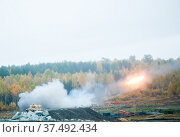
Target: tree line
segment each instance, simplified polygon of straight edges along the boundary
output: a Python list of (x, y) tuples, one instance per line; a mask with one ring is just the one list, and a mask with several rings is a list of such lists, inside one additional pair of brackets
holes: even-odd
[[(159, 67), (165, 65), (180, 64), (180, 59), (167, 59), (169, 60), (158, 59), (154, 60), (151, 55), (145, 55), (142, 60), (137, 60), (134, 56), (130, 56), (129, 59), (123, 60), (111, 60), (103, 58), (101, 61), (91, 62), (71, 62), (49, 63), (45, 63), (41, 64), (33, 65), (28, 64), (20, 66), (1, 66), (0, 71), (0, 110), (2, 111), (13, 110), (17, 109), (17, 103), (19, 99), (19, 94), (23, 92), (29, 92), (33, 90), (35, 86), (52, 81), (52, 79), (59, 79), (64, 85), (65, 89), (67, 89), (68, 95), (72, 88), (80, 88), (86, 83), (87, 79), (87, 73), (92, 73), (95, 77), (95, 83), (101, 83), (106, 85), (111, 84), (117, 81), (122, 78), (126, 77), (131, 72), (150, 68), (153, 66)], [(157, 97), (170, 96), (168, 97), (176, 96), (180, 96), (180, 72), (178, 69), (176, 72), (172, 72), (165, 75), (162, 75), (153, 80), (153, 81), (145, 91), (131, 92), (126, 95), (122, 96), (124, 100), (132, 98), (138, 94), (138, 97), (145, 96), (153, 97), (153, 96)]]
[[(30, 71), (33, 76), (37, 74), (35, 73), (41, 73), (41, 74), (45, 72), (45, 70), (49, 69), (55, 72), (57, 72), (61, 74), (68, 73), (68, 72), (72, 74), (78, 72), (82, 72), (86, 73), (90, 71), (90, 72), (103, 73), (107, 73), (111, 72), (118, 73), (119, 70), (123, 69), (127, 69), (130, 70), (135, 68), (133, 67), (143, 67), (147, 65), (160, 65), (177, 62), (177, 61), (180, 62), (180, 58), (176, 59), (177, 60), (171, 59), (166, 60), (162, 59), (159, 59), (153, 60), (153, 57), (150, 55), (144, 55), (143, 59), (141, 60), (136, 60), (136, 57), (134, 56), (130, 56), (129, 59), (117, 60), (118, 59), (111, 60), (104, 58), (103, 57), (101, 61), (87, 62), (66, 62), (68, 61), (53, 63), (42, 63), (34, 65), (29, 64), (18, 66), (13, 65), (11, 66), (1, 66), (0, 69), (0, 77), (4, 78), (2, 77), (8, 76), (12, 74), (16, 75), (19, 74), (25, 74), (27, 75)], [(119, 74), (116, 74), (117, 79), (119, 78)]]

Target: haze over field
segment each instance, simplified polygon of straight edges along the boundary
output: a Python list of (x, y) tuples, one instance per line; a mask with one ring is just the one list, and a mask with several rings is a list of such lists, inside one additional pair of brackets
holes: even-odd
[[(87, 77), (83, 81), (86, 79), (86, 82), (80, 87), (73, 88), (69, 90), (65, 88), (65, 84), (58, 79), (57, 78), (46, 84), (39, 85), (35, 87), (32, 91), (26, 91), (19, 94), (19, 98), (18, 105), (21, 110), (28, 108), (32, 104), (39, 104), (46, 108), (52, 109), (57, 108), (80, 107), (84, 107), (90, 106), (95, 104), (97, 105), (101, 105), (106, 103), (108, 99), (110, 99), (114, 96), (118, 96), (124, 93), (140, 90), (138, 91), (145, 90), (153, 83), (153, 80), (160, 76), (164, 76), (180, 69), (180, 60), (176, 60), (176, 61), (169, 63), (165, 65), (154, 67), (152, 66), (145, 69), (145, 68), (138, 71), (134, 71), (127, 73), (125, 77), (122, 77), (116, 81), (112, 80), (115, 78), (112, 75), (106, 79), (111, 83), (98, 83), (96, 78), (97, 74), (95, 73), (87, 73), (83, 76)], [(83, 78), (72, 78), (72, 80), (79, 80)], [(101, 79), (105, 79), (104, 75)], [(73, 85), (77, 82), (73, 82), (72, 86)], [(77, 72), (74, 74), (79, 75)], [(180, 91), (177, 89), (177, 93)], [(112, 74), (112, 71), (109, 73)], [(178, 79), (177, 82), (178, 84)]]
[(103, 57), (111, 59), (115, 58), (120, 59), (127, 58), (131, 55), (135, 55), (138, 59), (142, 58), (144, 54), (150, 54), (155, 58), (162, 58), (166, 59), (171, 58), (178, 58), (180, 49), (180, 0), (153, 0), (149, 1), (139, 0), (91, 0), (87, 1), (81, 0), (68, 0), (64, 1), (54, 0), (15, 0), (0, 0), (0, 46), (1, 50), (0, 59), (0, 65), (19, 65), (28, 63), (53, 62), (66, 60), (75, 61), (86, 61), (99, 60)]

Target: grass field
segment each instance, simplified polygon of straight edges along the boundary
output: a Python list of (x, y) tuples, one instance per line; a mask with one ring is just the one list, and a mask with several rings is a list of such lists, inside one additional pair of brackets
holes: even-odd
[(113, 115), (118, 113), (118, 110), (123, 110), (127, 112), (134, 112), (132, 113), (141, 112), (156, 112), (163, 113), (160, 115), (138, 115), (132, 116), (125, 118), (119, 118), (119, 120), (124, 121), (180, 121), (180, 98), (175, 98), (174, 100), (170, 99), (166, 98), (168, 99), (156, 100), (144, 102), (140, 101), (136, 102), (136, 104), (113, 104), (108, 106), (94, 107), (94, 110), (100, 113), (101, 114), (106, 113), (110, 113)]
[[(118, 110), (123, 110), (127, 112), (134, 112), (132, 113), (141, 112), (156, 112), (163, 113), (160, 115), (138, 115), (132, 116), (125, 118), (120, 118), (117, 120), (124, 121), (180, 121), (180, 100), (179, 98), (175, 98), (177, 99), (171, 100), (166, 99), (165, 101), (163, 100), (159, 100), (157, 101), (153, 100), (153, 102), (148, 101), (143, 103), (144, 102), (139, 102), (135, 104), (115, 104), (100, 106), (93, 106), (92, 109), (101, 114), (109, 112), (112, 116), (113, 115), (118, 113)], [(8, 111), (10, 112), (0, 112), (0, 119), (9, 119), (17, 112), (12, 112)]]

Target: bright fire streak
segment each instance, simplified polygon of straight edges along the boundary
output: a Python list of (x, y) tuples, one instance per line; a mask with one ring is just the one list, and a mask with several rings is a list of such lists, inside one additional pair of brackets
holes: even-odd
[(144, 79), (144, 76), (140, 76), (136, 77), (126, 82), (126, 85), (129, 85), (138, 83)]

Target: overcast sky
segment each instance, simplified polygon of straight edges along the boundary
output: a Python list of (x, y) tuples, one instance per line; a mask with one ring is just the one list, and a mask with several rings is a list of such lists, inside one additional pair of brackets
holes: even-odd
[(99, 60), (103, 57), (111, 59), (123, 59), (127, 58), (131, 55), (135, 55), (139, 59), (143, 57), (144, 54), (150, 54), (155, 58), (162, 58), (166, 59), (171, 58), (176, 58), (180, 57), (180, 0), (0, 0), (0, 65), (17, 65), (29, 63), (32, 64), (46, 62), (54, 62), (67, 60), (70, 61), (90, 61)]

